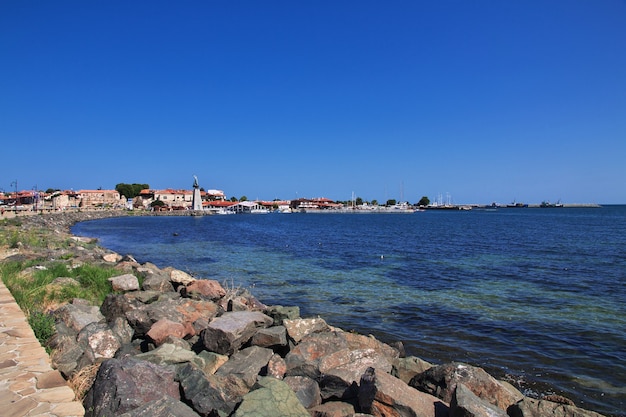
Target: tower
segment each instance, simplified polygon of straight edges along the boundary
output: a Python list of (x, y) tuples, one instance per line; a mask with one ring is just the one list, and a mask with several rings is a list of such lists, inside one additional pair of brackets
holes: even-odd
[(192, 210), (197, 211), (202, 210), (202, 203), (198, 181), (197, 177), (194, 175), (193, 193), (192, 200)]

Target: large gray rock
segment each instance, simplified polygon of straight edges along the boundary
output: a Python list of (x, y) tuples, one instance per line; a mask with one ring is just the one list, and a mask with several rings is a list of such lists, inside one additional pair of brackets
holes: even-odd
[(139, 282), (136, 276), (132, 274), (125, 274), (113, 277), (108, 279), (112, 286), (113, 291), (134, 291), (139, 290)]
[(451, 400), (457, 385), (462, 383), (480, 398), (485, 400), (501, 409), (505, 410), (520, 399), (517, 395), (499, 382), (481, 368), (461, 363), (454, 362), (433, 367), (424, 372), (413, 377), (409, 383), (409, 385), (419, 390), (430, 394), (442, 399), (448, 404)]
[(507, 413), (503, 410), (482, 399), (477, 396), (463, 384), (457, 384), (455, 391), (450, 404), (450, 417), (508, 417)]
[(54, 314), (56, 321), (62, 321), (67, 326), (77, 332), (83, 329), (82, 328), (91, 323), (103, 321), (104, 317), (100, 312), (98, 307), (78, 302), (78, 303), (73, 302), (73, 303), (64, 305), (57, 309)]
[(200, 337), (205, 348), (210, 351), (227, 355), (232, 355), (236, 351), (254, 335), (258, 329), (270, 326), (274, 320), (260, 312), (252, 311), (242, 311), (240, 312), (228, 312), (212, 320), (209, 324), (207, 328), (202, 331)]
[(318, 383), (313, 379), (303, 376), (289, 376), (284, 378), (284, 382), (294, 391), (297, 397), (304, 407), (308, 409), (321, 404), (322, 400), (321, 393)]
[(178, 384), (174, 381), (175, 373), (172, 368), (161, 367), (146, 361), (142, 361), (131, 358), (121, 359), (111, 359), (104, 361), (101, 365), (91, 388), (85, 397), (84, 404), (86, 417), (113, 416), (129, 412), (146, 404), (168, 396), (177, 401), (180, 399), (179, 388)]
[(575, 406), (544, 400), (532, 399), (526, 397), (509, 407), (507, 411), (510, 417), (542, 417), (546, 416), (555, 417), (603, 417), (602, 415), (595, 412), (582, 409)]
[(167, 274), (160, 272), (155, 272), (150, 269), (146, 269), (152, 272), (145, 272), (144, 279), (142, 283), (142, 288), (144, 291), (148, 291), (171, 292), (175, 290)]
[(260, 329), (252, 336), (251, 344), (262, 347), (283, 346), (287, 346), (287, 339), (286, 330), (284, 326), (275, 326), (267, 328)]
[(93, 353), (86, 342), (79, 343), (76, 339), (77, 334), (62, 323), (57, 323), (56, 327), (57, 332), (49, 341), (49, 345), (52, 349), (51, 360), (53, 367), (58, 370), (67, 378), (68, 378), (83, 367), (93, 363), (95, 360)]
[(426, 371), (434, 366), (434, 365), (414, 356), (399, 358), (393, 362), (393, 367), (392, 374), (408, 384), (413, 377)]
[(419, 391), (409, 386), (401, 380), (383, 372), (376, 372), (373, 368), (369, 368), (361, 378), (358, 397), (360, 406), (363, 412), (378, 416), (396, 416), (433, 417), (447, 417), (449, 410), (449, 406), (436, 397)]
[(321, 318), (315, 318), (303, 319), (300, 318), (296, 319), (283, 319), (283, 325), (287, 330), (289, 337), (296, 343), (298, 343), (307, 336), (314, 333), (326, 332), (330, 331), (330, 328), (326, 322)]
[(229, 416), (241, 401), (243, 397), (249, 390), (246, 384), (241, 379), (234, 375), (228, 375), (224, 376), (216, 375), (208, 375), (189, 363), (178, 371), (178, 378), (183, 398), (195, 411), (202, 416)]
[(106, 323), (102, 322), (98, 323), (91, 323), (84, 327), (79, 333), (77, 339), (79, 344), (88, 346), (93, 353), (95, 359), (108, 358), (113, 358), (118, 349), (122, 346), (120, 341), (115, 334)]
[(300, 402), (295, 394), (287, 384), (281, 380), (269, 377), (265, 377), (260, 379), (255, 389), (244, 396), (243, 400), (234, 415), (236, 417), (312, 417)]
[(177, 401), (167, 396), (166, 396), (158, 400), (147, 403), (140, 407), (120, 415), (119, 417), (198, 417), (198, 414), (192, 409), (181, 401)]
[(283, 325), (283, 321), (286, 319), (294, 320), (300, 318), (300, 310), (298, 306), (283, 306), (277, 305), (275, 306), (270, 306), (265, 309), (265, 314), (273, 318), (274, 320), (274, 325)]
[(158, 365), (169, 365), (190, 362), (196, 359), (196, 354), (190, 350), (181, 347), (173, 344), (163, 344), (156, 349), (136, 355), (134, 358), (148, 361)]
[(251, 346), (240, 351), (231, 356), (229, 360), (217, 370), (216, 375), (234, 375), (242, 379), (250, 388), (254, 385), (261, 370), (265, 368), (273, 354), (272, 350), (255, 346)]
[(355, 410), (353, 405), (349, 403), (337, 401), (332, 401), (313, 407), (308, 410), (311, 416), (312, 417), (353, 417), (355, 413)]

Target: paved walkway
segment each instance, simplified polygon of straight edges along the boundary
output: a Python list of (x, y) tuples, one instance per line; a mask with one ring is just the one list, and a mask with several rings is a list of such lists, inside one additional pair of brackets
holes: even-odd
[(50, 359), (43, 347), (38, 342), (23, 313), (2, 281), (0, 279), (0, 415), (4, 417), (40, 416), (60, 417), (84, 416), (84, 409), (81, 403), (74, 400), (75, 396), (73, 391), (58, 371), (52, 369)]

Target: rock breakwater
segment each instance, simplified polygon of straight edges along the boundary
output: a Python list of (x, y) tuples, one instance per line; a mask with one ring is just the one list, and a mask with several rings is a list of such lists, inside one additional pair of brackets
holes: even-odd
[[(246, 289), (232, 288), (210, 279), (198, 279), (173, 268), (159, 268), (149, 263), (139, 264), (134, 259), (97, 248), (88, 253), (79, 250), (82, 259), (114, 266), (121, 273), (110, 280), (113, 291), (99, 307), (79, 299), (55, 309), (56, 333), (51, 341), (53, 365), (68, 379), (85, 374), (84, 403), (87, 416), (427, 416), (505, 416), (518, 417), (541, 416), (600, 416), (596, 413), (578, 408), (563, 398), (535, 399), (526, 397), (508, 383), (497, 380), (482, 369), (461, 363), (433, 365), (414, 357), (405, 357), (401, 343), (390, 345), (369, 336), (344, 331), (330, 325), (322, 318), (301, 318), (298, 306), (266, 306)], [(25, 222), (66, 232), (74, 222), (112, 216), (116, 213), (88, 213), (71, 216), (35, 216)]]

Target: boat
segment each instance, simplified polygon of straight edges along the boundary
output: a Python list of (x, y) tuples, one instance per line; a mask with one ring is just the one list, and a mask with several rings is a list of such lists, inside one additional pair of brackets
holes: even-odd
[(558, 203), (551, 203), (548, 201), (542, 201), (539, 207), (544, 208), (561, 208), (565, 206), (559, 201), (556, 202)]
[(511, 203), (506, 205), (507, 208), (527, 208), (528, 206), (528, 204), (516, 202), (515, 200)]

